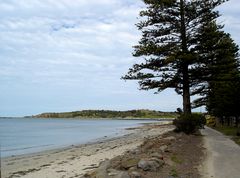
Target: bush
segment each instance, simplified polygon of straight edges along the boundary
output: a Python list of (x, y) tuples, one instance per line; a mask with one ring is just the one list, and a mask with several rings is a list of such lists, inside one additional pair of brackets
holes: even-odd
[(191, 134), (196, 132), (198, 129), (203, 128), (206, 123), (206, 121), (205, 117), (201, 114), (191, 114), (185, 115), (187, 114), (183, 114), (178, 117), (178, 118), (173, 121), (173, 123), (176, 127), (175, 130), (177, 132), (183, 132), (187, 134)]
[(216, 117), (210, 115), (206, 115), (205, 119), (206, 117), (206, 125), (210, 127), (215, 127), (216, 125)]
[(240, 128), (237, 128), (236, 136), (240, 136)]

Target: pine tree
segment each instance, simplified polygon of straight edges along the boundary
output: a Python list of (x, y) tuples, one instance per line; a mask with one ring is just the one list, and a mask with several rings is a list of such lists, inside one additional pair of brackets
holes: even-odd
[(210, 72), (208, 84), (208, 93), (206, 99), (207, 103), (206, 103), (208, 111), (214, 115), (220, 117), (227, 116), (225, 117), (234, 116), (239, 116), (239, 111), (238, 107), (240, 104), (240, 76), (238, 56), (238, 46), (234, 43), (229, 34), (225, 34), (219, 42), (218, 45), (221, 47), (215, 52), (216, 58), (213, 63), (209, 63), (208, 66)]
[(195, 48), (198, 54), (197, 64), (193, 71), (195, 77), (196, 88), (199, 88), (198, 93), (204, 97), (202, 97), (194, 101), (193, 107), (198, 107), (206, 104), (206, 95), (208, 94), (209, 88), (210, 83), (215, 82), (220, 80), (225, 81), (236, 80), (236, 76), (237, 76), (239, 72), (238, 67), (239, 66), (238, 61), (238, 47), (231, 38), (230, 35), (222, 31), (223, 26), (217, 25), (215, 21), (212, 21), (204, 26), (201, 30), (199, 38), (199, 44)]
[(208, 0), (204, 1), (200, 0), (189, 1), (185, 0), (143, 0), (147, 6), (146, 10), (141, 11), (140, 16), (144, 19), (137, 24), (138, 29), (142, 31), (142, 37), (138, 45), (135, 46), (134, 56), (139, 57), (144, 57), (145, 62), (139, 64), (135, 64), (123, 78), (131, 80), (139, 80), (140, 89), (146, 90), (155, 89), (160, 92), (168, 88), (174, 88), (177, 93), (182, 95), (183, 99), (183, 112), (187, 114), (191, 113), (190, 95), (200, 94), (198, 93), (203, 91), (198, 82), (200, 81), (196, 75), (201, 70), (201, 64), (198, 63), (198, 52), (195, 48), (199, 42), (200, 31), (199, 28), (202, 27), (205, 21), (213, 21), (220, 15), (213, 9), (224, 2), (224, 0)]
[(240, 83), (239, 60), (238, 47), (231, 38), (231, 36), (222, 30), (223, 26), (219, 25), (214, 21), (207, 21), (199, 28), (198, 39), (200, 39), (198, 45), (195, 46), (195, 49), (198, 54), (198, 64), (194, 71), (195, 73), (196, 79), (195, 83), (197, 84), (198, 92), (202, 97), (201, 97), (194, 101), (193, 107), (197, 107), (205, 105), (207, 106), (207, 110), (212, 114), (216, 116), (239, 116), (239, 110), (235, 107), (240, 105), (240, 100), (239, 98), (240, 94)]

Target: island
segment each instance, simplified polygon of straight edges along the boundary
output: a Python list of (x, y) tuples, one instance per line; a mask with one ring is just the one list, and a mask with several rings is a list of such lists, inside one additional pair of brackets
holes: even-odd
[(43, 113), (36, 115), (31, 116), (27, 116), (25, 117), (40, 118), (85, 118), (89, 119), (90, 118), (111, 118), (118, 119), (116, 118), (125, 119), (137, 119), (135, 118), (142, 119), (147, 119), (170, 118), (176, 118), (178, 114), (177, 112), (166, 112), (151, 110), (144, 109), (140, 109), (141, 110), (116, 111), (110, 110), (84, 110), (80, 111), (64, 112), (55, 112)]

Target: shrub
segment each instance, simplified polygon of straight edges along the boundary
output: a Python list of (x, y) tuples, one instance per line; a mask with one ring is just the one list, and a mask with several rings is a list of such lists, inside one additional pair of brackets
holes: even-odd
[(173, 123), (176, 127), (175, 130), (177, 132), (183, 132), (187, 134), (191, 134), (196, 132), (198, 129), (203, 128), (206, 123), (206, 121), (205, 117), (201, 114), (191, 114), (185, 115), (187, 114), (183, 114), (178, 117), (178, 118), (173, 121)]
[(240, 128), (237, 128), (237, 130), (236, 135), (239, 136), (240, 136)]
[(216, 125), (216, 117), (210, 115), (206, 115), (205, 119), (206, 117), (206, 125), (211, 127), (215, 127)]

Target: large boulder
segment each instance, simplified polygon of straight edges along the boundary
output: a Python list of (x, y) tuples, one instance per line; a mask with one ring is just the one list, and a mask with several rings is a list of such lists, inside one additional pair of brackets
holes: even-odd
[(125, 169), (128, 169), (132, 167), (137, 166), (137, 165), (139, 161), (139, 159), (137, 158), (130, 158), (126, 159), (123, 159), (121, 162), (121, 167)]
[(145, 171), (157, 171), (158, 168), (163, 165), (163, 160), (156, 158), (152, 158), (150, 159), (141, 159), (138, 163), (138, 168), (140, 168)]

